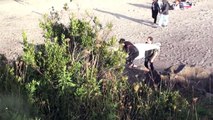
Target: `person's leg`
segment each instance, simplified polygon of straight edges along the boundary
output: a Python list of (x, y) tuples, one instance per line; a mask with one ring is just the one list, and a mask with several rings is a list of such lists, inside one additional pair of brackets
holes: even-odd
[(153, 20), (155, 16), (154, 14), (154, 11), (152, 9), (152, 14), (151, 12), (152, 15)]
[(157, 20), (158, 10), (156, 13), (155, 11), (154, 18), (154, 22), (156, 25)]
[(157, 23), (158, 16), (158, 12), (157, 10), (156, 17), (156, 25)]
[(130, 53), (127, 59), (127, 65), (130, 66), (132, 65), (134, 58), (134, 53)]
[(154, 22), (156, 25), (157, 17), (158, 16), (155, 16), (154, 18)]
[(137, 51), (131, 54), (130, 55), (129, 66), (133, 67), (137, 67), (133, 64), (134, 59), (139, 55), (139, 52)]
[(132, 61), (134, 61), (134, 60), (139, 54), (138, 50), (136, 53), (135, 51), (132, 55)]
[(129, 65), (127, 66), (131, 65), (131, 60), (129, 55), (126, 59), (126, 65)]
[(154, 66), (152, 62), (150, 62), (150, 67), (152, 71), (154, 70)]
[(149, 69), (148, 64), (149, 61), (145, 59), (144, 64), (144, 66), (148, 69)]
[(167, 26), (169, 21), (169, 15), (165, 15), (164, 18), (164, 24), (163, 22), (164, 26)]
[(127, 65), (130, 66), (132, 65), (133, 61), (133, 55), (129, 55), (127, 62)]
[(163, 24), (164, 19), (164, 15), (162, 14), (160, 14), (159, 25), (160, 26), (164, 25)]

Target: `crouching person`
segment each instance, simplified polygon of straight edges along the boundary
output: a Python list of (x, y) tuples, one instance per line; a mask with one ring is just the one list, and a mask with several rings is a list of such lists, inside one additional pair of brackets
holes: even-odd
[(132, 67), (137, 67), (137, 66), (133, 64), (134, 59), (139, 55), (139, 52), (137, 48), (130, 42), (125, 40), (126, 39), (121, 38), (119, 41), (119, 43), (123, 45), (123, 49), (128, 55), (127, 60), (126, 58), (126, 62), (127, 66), (131, 68)]

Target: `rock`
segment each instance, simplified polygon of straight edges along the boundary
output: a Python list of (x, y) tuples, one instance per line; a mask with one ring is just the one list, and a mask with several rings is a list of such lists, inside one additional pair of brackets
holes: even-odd
[(211, 70), (201, 68), (201, 67), (192, 66), (184, 65), (174, 65), (176, 66), (172, 66), (166, 69), (165, 70), (161, 76), (161, 78), (168, 86), (168, 84), (171, 85), (171, 84), (177, 88), (180, 89), (190, 87), (195, 89), (199, 91), (203, 91), (211, 93), (213, 93), (213, 74), (209, 71)]

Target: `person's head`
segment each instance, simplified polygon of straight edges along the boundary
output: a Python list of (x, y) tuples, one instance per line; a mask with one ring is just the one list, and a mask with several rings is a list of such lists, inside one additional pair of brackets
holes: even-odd
[(125, 41), (124, 37), (123, 39), (122, 37), (119, 41), (119, 44), (123, 44)]
[(146, 43), (151, 44), (153, 43), (153, 37), (149, 36), (147, 39)]

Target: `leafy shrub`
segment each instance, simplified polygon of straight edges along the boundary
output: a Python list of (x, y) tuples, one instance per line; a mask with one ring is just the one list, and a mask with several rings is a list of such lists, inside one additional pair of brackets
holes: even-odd
[(112, 38), (109, 40), (104, 40), (98, 41), (97, 38), (98, 31), (93, 31), (93, 28), (100, 25), (96, 23), (92, 23), (96, 26), (91, 26), (91, 24), (85, 20), (81, 20), (74, 17), (70, 18), (70, 26), (67, 28), (61, 24), (46, 16), (45, 15), (44, 21), (40, 24), (44, 31), (44, 34), (46, 39), (44, 44), (36, 47), (33, 46), (27, 42), (27, 38), (25, 33), (23, 34), (24, 44), (24, 54), (22, 59), (25, 63), (25, 74), (23, 80), (28, 93), (29, 100), (33, 105), (37, 107), (43, 119), (116, 119), (117, 115), (117, 109), (119, 98), (119, 91), (123, 90), (124, 88), (125, 81), (122, 75), (122, 71), (124, 68), (125, 58), (126, 54), (121, 51), (113, 51), (109, 49), (115, 45), (116, 39)]
[(34, 110), (30, 110), (31, 108), (31, 106), (26, 99), (27, 98), (23, 85), (20, 81), (20, 79), (16, 76), (16, 72), (17, 72), (15, 68), (18, 67), (15, 63), (13, 67), (12, 64), (12, 63), (8, 61), (4, 55), (0, 55), (0, 119), (3, 120), (26, 120), (32, 118), (34, 118), (36, 112)]
[[(6, 117), (11, 113), (21, 119), (29, 119), (31, 115), (37, 116), (31, 118), (42, 119), (57, 119), (68, 120), (85, 119), (94, 120), (99, 119), (103, 120), (126, 119), (143, 119), (147, 120), (164, 119), (180, 119), (187, 118), (188, 102), (177, 92), (161, 89), (156, 91), (142, 82), (132, 85), (127, 82), (127, 77), (123, 75), (126, 54), (119, 48), (119, 50), (112, 50), (116, 45), (116, 37), (107, 38), (107, 31), (110, 31), (110, 25), (105, 28), (101, 26), (96, 17), (89, 17), (85, 19), (79, 19), (72, 16), (70, 19), (70, 25), (67, 27), (58, 22), (60, 19), (58, 13), (52, 13), (52, 17), (44, 16), (44, 20), (39, 23), (44, 32), (45, 42), (44, 44), (35, 46), (27, 42), (27, 35), (23, 32), (24, 50), (24, 54), (17, 62), (19, 67), (10, 68), (10, 65), (4, 65), (3, 69), (0, 69), (2, 74), (0, 79), (1, 84), (0, 89), (6, 93), (19, 93), (24, 96), (24, 102), (22, 100), (16, 108), (21, 108), (24, 112), (15, 112), (20, 109), (13, 110), (16, 111), (5, 114), (0, 114)], [(22, 107), (25, 102), (30, 104), (30, 113), (23, 114), (25, 111)], [(104, 36), (100, 37), (100, 31), (104, 31)], [(13, 89), (19, 90), (18, 92)]]
[(0, 119), (3, 120), (28, 120), (30, 117), (31, 119), (30, 114), (31, 114), (29, 110), (30, 108), (26, 102), (23, 98), (24, 97), (12, 95), (0, 95)]
[(136, 83), (132, 86), (130, 86), (129, 90), (130, 90), (127, 95), (125, 101), (123, 105), (125, 106), (126, 114), (125, 119), (136, 119), (155, 120), (173, 119), (172, 120), (178, 119), (182, 119), (187, 117), (188, 103), (185, 99), (183, 99), (177, 91), (159, 90), (156, 91), (147, 85), (142, 82), (138, 83)]

